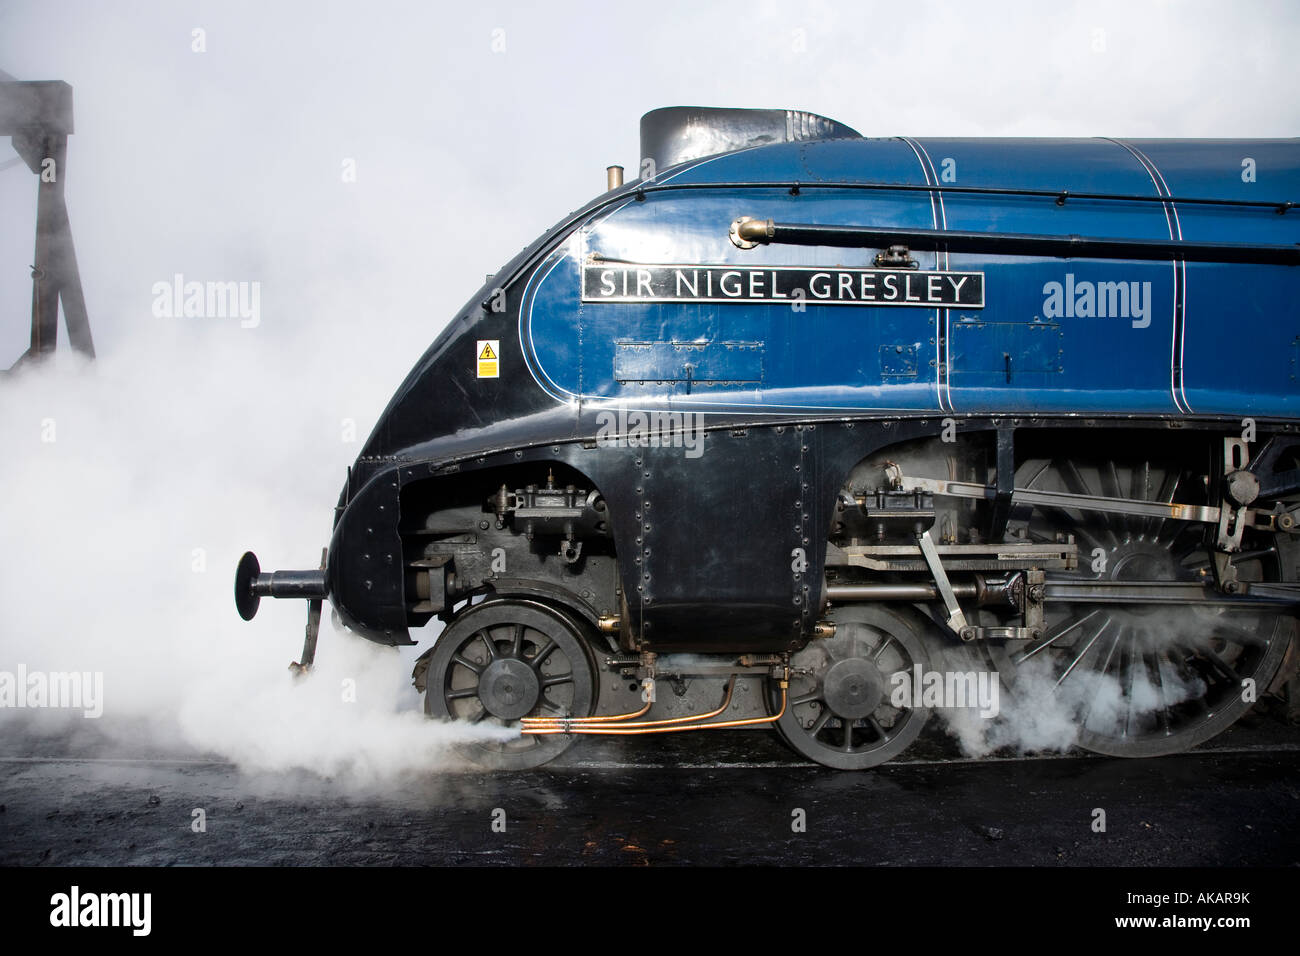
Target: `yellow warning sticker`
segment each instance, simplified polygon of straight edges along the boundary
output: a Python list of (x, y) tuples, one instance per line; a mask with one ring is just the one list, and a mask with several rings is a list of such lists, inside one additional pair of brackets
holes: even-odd
[(477, 378), (499, 378), (499, 340), (477, 340)]

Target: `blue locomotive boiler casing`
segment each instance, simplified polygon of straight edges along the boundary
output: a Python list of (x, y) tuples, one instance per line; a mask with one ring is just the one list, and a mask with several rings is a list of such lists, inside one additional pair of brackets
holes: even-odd
[[(348, 624), (376, 641), (399, 644), (432, 613), (417, 610), (404, 573), (418, 553), (408, 501), (437, 501), (439, 483), (508, 468), (570, 468), (605, 498), (618, 566), (617, 594), (575, 592), (563, 598), (585, 617), (620, 616), (644, 647), (788, 650), (809, 633), (824, 602), (821, 571), (837, 488), (865, 453), (912, 435), (931, 434), (945, 417), (979, 429), (1001, 415), (1028, 422), (1294, 422), (1300, 398), (1297, 374), (1299, 273), (1289, 262), (1300, 244), (1300, 211), (1286, 211), (1300, 189), (1300, 140), (935, 139), (867, 138), (824, 119), (812, 128), (701, 157), (652, 143), (642, 154), (660, 161), (652, 176), (613, 189), (567, 217), (500, 270), (448, 325), (397, 390), (350, 473), (337, 510), (327, 573), (329, 597)], [(1032, 244), (981, 248), (977, 238), (943, 249), (932, 234), (1096, 239), (1089, 256)], [(827, 245), (779, 241), (783, 223), (842, 229)], [(774, 241), (738, 241), (734, 225), (743, 218), (776, 223)], [(844, 240), (864, 228), (914, 237), (891, 258), (885, 242)], [(655, 415), (681, 429), (676, 440), (650, 441), (638, 427)], [(1182, 256), (1179, 247), (1225, 251)]]

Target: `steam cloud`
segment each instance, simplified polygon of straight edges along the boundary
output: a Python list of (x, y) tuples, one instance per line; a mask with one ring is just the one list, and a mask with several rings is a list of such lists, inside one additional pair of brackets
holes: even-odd
[[(1203, 694), (1206, 688), (1198, 679), (1184, 680), (1163, 664), (1158, 686), (1139, 668), (1129, 690), (1115, 671), (1104, 674), (1086, 668), (1086, 661), (1057, 687), (1058, 672), (1045, 652), (1028, 658), (1017, 668), (1012, 688), (1002, 687), (999, 715), (992, 719), (983, 719), (975, 708), (938, 708), (934, 710), (966, 756), (981, 757), (1006, 749), (1017, 754), (1063, 752), (1078, 744), (1081, 729), (1086, 725), (1088, 732), (1111, 735), (1120, 734), (1132, 710), (1132, 720)], [(964, 671), (983, 669), (962, 649), (943, 649), (939, 656), (945, 669)]]
[[(104, 716), (92, 727), (112, 741), (139, 750), (182, 744), (258, 769), (300, 768), (366, 778), (447, 763), (451, 742), (509, 732), (426, 721), (409, 677), (415, 650), (379, 648), (345, 632), (336, 634), (325, 616), (317, 669), (296, 681), (285, 666), (300, 653), (306, 603), (264, 601), (258, 619), (246, 625), (233, 613), (231, 571), (242, 549), (255, 544), (278, 566), (314, 567), (328, 530), (330, 485), (341, 480), (340, 462), (357, 446), (301, 435), (301, 426), (261, 427), (269, 395), (228, 386), (232, 380), (275, 382), (279, 401), (303, 407), (319, 389), (311, 367), (276, 367), (283, 357), (230, 336), (203, 335), (199, 353), (161, 356), (148, 349), (116, 351), (91, 364), (63, 355), (52, 366), (23, 373), (4, 384), (5, 415), (0, 420), (0, 446), (9, 450), (0, 522), (11, 552), (0, 585), (0, 669), (104, 672)], [(44, 712), (29, 730), (62, 735), (87, 729), (79, 712)], [(0, 721), (21, 721), (28, 712), (0, 712)], [(299, 407), (299, 422), (312, 420), (311, 410)]]

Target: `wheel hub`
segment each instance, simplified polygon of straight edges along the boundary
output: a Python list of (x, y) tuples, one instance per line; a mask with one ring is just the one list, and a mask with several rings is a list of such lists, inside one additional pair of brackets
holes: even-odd
[(483, 705), (492, 715), (505, 720), (515, 720), (529, 713), (537, 705), (540, 687), (536, 674), (528, 664), (520, 660), (507, 658), (494, 661), (484, 671), (479, 684), (479, 697)]
[(1152, 544), (1133, 542), (1127, 542), (1112, 549), (1108, 577), (1114, 580), (1149, 581), (1176, 580), (1181, 577), (1177, 563), (1168, 549)]
[[(1185, 578), (1174, 556), (1169, 549), (1154, 543), (1142, 541), (1126, 541), (1112, 548), (1107, 571), (1102, 577), (1119, 581), (1173, 581)], [(1146, 617), (1161, 610), (1159, 605), (1132, 605), (1117, 613), (1123, 618)]]
[(861, 719), (878, 708), (882, 700), (883, 680), (878, 669), (869, 661), (862, 658), (852, 658), (837, 662), (828, 669), (824, 679), (823, 689), (825, 702), (837, 716), (849, 719)]

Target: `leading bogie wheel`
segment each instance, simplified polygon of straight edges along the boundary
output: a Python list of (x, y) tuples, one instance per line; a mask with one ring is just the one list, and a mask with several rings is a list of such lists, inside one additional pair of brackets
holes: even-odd
[[(426, 677), (425, 712), (432, 717), (517, 730), (522, 717), (588, 717), (597, 703), (594, 667), (581, 624), (571, 615), (539, 602), (517, 599), (497, 599), (468, 608), (452, 621), (435, 642)], [(573, 735), (557, 734), (486, 739), (458, 745), (456, 750), (476, 764), (493, 769), (519, 770), (536, 767), (556, 757), (574, 741)]]

